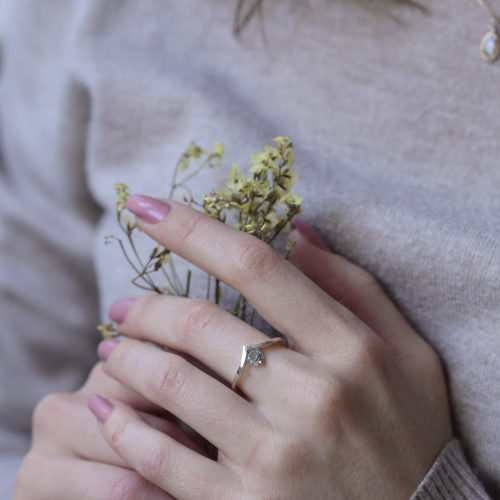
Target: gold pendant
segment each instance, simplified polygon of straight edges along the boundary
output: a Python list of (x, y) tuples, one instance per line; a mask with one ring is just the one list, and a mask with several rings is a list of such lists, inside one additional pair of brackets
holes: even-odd
[(496, 60), (500, 55), (500, 44), (498, 32), (496, 26), (492, 26), (491, 30), (486, 34), (482, 40), (479, 51), (482, 58), (487, 61), (492, 62)]

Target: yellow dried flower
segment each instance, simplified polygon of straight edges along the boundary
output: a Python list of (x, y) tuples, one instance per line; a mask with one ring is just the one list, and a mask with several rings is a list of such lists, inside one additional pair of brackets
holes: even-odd
[(108, 339), (113, 338), (118, 336), (119, 334), (116, 329), (112, 323), (108, 323), (103, 325), (99, 325), (97, 328), (102, 334), (105, 339)]
[(244, 191), (248, 184), (248, 182), (243, 173), (237, 171), (238, 165), (234, 163), (232, 172), (228, 175), (227, 187), (231, 190), (238, 192), (244, 192)]
[(192, 162), (199, 158), (206, 153), (203, 149), (195, 144), (194, 141), (191, 141), (181, 158), (180, 165), (180, 171), (183, 172), (190, 166)]
[[(290, 230), (292, 217), (301, 215), (302, 198), (292, 192), (298, 176), (294, 169), (295, 160), (292, 141), (284, 137), (276, 137), (276, 147), (265, 145), (263, 150), (251, 156), (251, 165), (249, 177), (238, 171), (238, 165), (234, 164), (227, 181), (227, 186), (217, 191), (212, 190), (208, 196), (204, 196), (201, 204), (197, 203), (188, 184), (191, 179), (206, 168), (218, 168), (226, 149), (217, 141), (212, 152), (208, 153), (192, 141), (186, 150), (181, 156), (174, 170), (168, 198), (172, 199), (178, 188), (184, 192), (179, 194), (185, 202), (200, 206), (204, 213), (224, 223), (230, 210), (235, 216), (234, 227), (272, 245), (273, 241), (279, 234)], [(106, 241), (116, 240), (137, 274), (131, 282), (142, 289), (162, 294), (189, 297), (191, 273), (188, 269), (185, 285), (178, 273), (170, 251), (157, 244), (146, 260), (139, 255), (133, 239), (137, 226), (133, 224), (129, 215), (121, 216), (131, 192), (126, 184), (116, 184), (118, 221), (129, 242), (130, 252), (121, 239), (110, 236)], [(249, 317), (251, 325), (256, 311), (249, 313), (246, 306), (251, 307), (240, 294), (232, 313), (244, 320)], [(222, 293), (219, 280), (215, 278), (215, 291), (208, 276), (207, 299), (214, 297), (214, 301), (218, 304)], [(109, 323), (98, 327), (106, 339), (119, 336), (113, 325)], [(164, 285), (157, 284), (153, 274), (159, 270), (167, 281)], [(198, 159), (202, 159), (192, 171), (183, 176), (179, 175)], [(292, 241), (287, 243), (287, 259), (293, 245)]]
[(231, 190), (231, 189), (226, 188), (222, 188), (216, 193), (216, 197), (227, 201), (227, 202), (231, 202), (233, 197), (233, 193)]
[(220, 156), (220, 157), (224, 156), (225, 152), (225, 146), (219, 143), (221, 142), (217, 141), (215, 144), (213, 155)]
[(269, 229), (273, 229), (278, 225), (279, 221), (278, 217), (275, 211), (276, 210), (272, 210), (265, 216), (265, 220)]
[(288, 149), (286, 153), (286, 166), (290, 169), (292, 169), (294, 167), (295, 163), (295, 157), (293, 149)]
[(197, 159), (201, 157), (205, 152), (203, 149), (195, 144), (193, 140), (188, 146), (186, 154), (191, 158)]
[[(238, 171), (238, 167), (235, 163), (232, 170), (229, 174), (226, 188), (212, 192), (204, 198), (203, 207), (204, 212), (220, 220), (226, 217), (224, 210), (231, 210), (236, 211), (238, 220), (235, 225), (237, 229), (253, 235), (265, 241), (271, 242), (278, 233), (290, 230), (291, 219), (295, 216), (300, 216), (302, 199), (296, 195), (292, 195), (292, 190), (299, 177), (293, 168), (294, 162), (293, 145), (289, 139), (280, 136), (276, 141), (277, 147), (265, 146), (264, 150), (252, 155), (250, 161), (253, 165), (250, 170), (252, 177), (248, 178)], [(276, 207), (280, 205), (284, 205), (280, 215)]]
[(130, 188), (126, 184), (122, 183), (117, 183), (113, 186), (116, 192), (117, 200), (117, 210), (120, 212), (124, 210), (126, 206), (127, 201), (130, 195)]
[(303, 200), (303, 197), (301, 197), (295, 194), (289, 193), (283, 196), (279, 201), (280, 205), (281, 204), (285, 203), (287, 206), (292, 207), (296, 207), (300, 206)]
[(286, 137), (279, 136), (272, 140), (277, 144), (279, 150), (288, 150), (294, 147), (290, 139)]

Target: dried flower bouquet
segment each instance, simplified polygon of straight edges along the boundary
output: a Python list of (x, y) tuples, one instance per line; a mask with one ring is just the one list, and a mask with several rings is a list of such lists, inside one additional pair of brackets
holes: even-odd
[[(277, 236), (290, 231), (292, 218), (301, 216), (302, 198), (292, 192), (295, 184), (299, 177), (294, 169), (295, 161), (292, 141), (284, 137), (277, 137), (274, 141), (277, 147), (265, 146), (263, 150), (251, 156), (250, 176), (246, 178), (235, 163), (229, 174), (226, 187), (217, 191), (213, 190), (199, 203), (195, 201), (188, 182), (203, 170), (219, 167), (224, 155), (224, 146), (217, 142), (212, 152), (207, 152), (192, 142), (178, 160), (173, 175), (168, 199), (172, 199), (178, 191), (186, 203), (200, 207), (204, 213), (224, 223), (233, 222), (236, 229), (252, 235), (272, 246)], [(126, 212), (126, 203), (131, 191), (126, 184), (115, 184), (117, 197), (116, 210), (118, 223), (126, 239), (113, 236), (106, 237), (106, 244), (116, 240), (135, 274), (132, 283), (144, 290), (162, 294), (190, 297), (192, 271), (188, 269), (185, 282), (180, 279), (173, 256), (169, 250), (158, 245), (153, 248), (147, 257), (141, 256), (134, 241), (134, 235), (139, 229)], [(252, 325), (257, 312), (240, 293), (229, 312)], [(218, 304), (221, 296), (221, 282), (207, 274), (206, 298)], [(98, 327), (106, 339), (119, 334), (112, 322)], [(284, 258), (288, 258), (294, 242), (288, 239)], [(159, 284), (159, 278), (164, 282)]]

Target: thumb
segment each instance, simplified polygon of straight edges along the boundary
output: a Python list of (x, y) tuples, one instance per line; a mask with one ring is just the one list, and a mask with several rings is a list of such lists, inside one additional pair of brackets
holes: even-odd
[(439, 361), (434, 351), (411, 327), (385, 293), (382, 288), (370, 273), (339, 255), (333, 254), (319, 234), (301, 220), (295, 218), (293, 222), (295, 229), (288, 237), (297, 242), (290, 255), (291, 263), (333, 298), (353, 313), (385, 341), (393, 355), (406, 370), (418, 378), (422, 380), (422, 355), (426, 361)]

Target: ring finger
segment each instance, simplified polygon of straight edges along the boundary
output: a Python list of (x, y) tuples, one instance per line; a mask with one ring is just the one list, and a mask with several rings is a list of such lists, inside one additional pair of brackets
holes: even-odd
[[(232, 382), (241, 358), (243, 345), (257, 344), (270, 340), (267, 336), (211, 302), (199, 299), (189, 299), (149, 294), (138, 298), (132, 305), (119, 329), (122, 334), (141, 340), (147, 340), (189, 355), (199, 360), (230, 385)], [(238, 385), (250, 400), (262, 403), (269, 398), (275, 399), (275, 393), (272, 386), (287, 387), (279, 377), (285, 376), (283, 363), (294, 361), (300, 354), (276, 347), (268, 347), (263, 352), (265, 361), (264, 365), (252, 370), (245, 369)], [(265, 383), (266, 391), (261, 390)], [(280, 356), (276, 355), (279, 348)]]

